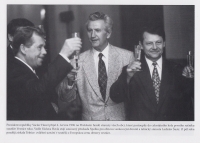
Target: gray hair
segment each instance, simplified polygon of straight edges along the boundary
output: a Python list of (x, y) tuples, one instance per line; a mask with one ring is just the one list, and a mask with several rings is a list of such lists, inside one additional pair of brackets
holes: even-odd
[(113, 21), (108, 15), (101, 12), (95, 12), (91, 14), (90, 13), (89, 18), (86, 24), (86, 28), (88, 28), (88, 25), (89, 21), (104, 20), (104, 21), (106, 25), (106, 29), (105, 29), (108, 33), (112, 33), (113, 23)]

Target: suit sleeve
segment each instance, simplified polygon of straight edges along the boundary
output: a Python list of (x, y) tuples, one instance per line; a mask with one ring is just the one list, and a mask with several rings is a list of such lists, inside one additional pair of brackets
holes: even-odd
[(110, 97), (113, 101), (117, 103), (124, 102), (126, 98), (126, 96), (128, 92), (127, 78), (126, 71), (127, 66), (125, 66), (122, 71), (121, 75), (119, 77), (116, 82), (114, 82), (110, 89)]
[(135, 60), (135, 58), (133, 54), (133, 52), (131, 52), (130, 57), (129, 64)]
[[(11, 83), (15, 84), (16, 89), (18, 85), (21, 86), (23, 85), (26, 90), (25, 91), (27, 92), (27, 96), (31, 96), (32, 98), (36, 98), (41, 99), (39, 98), (44, 98), (44, 96), (49, 96), (46, 94), (48, 90), (53, 89), (57, 88), (56, 87), (67, 74), (71, 71), (72, 67), (64, 58), (59, 55), (56, 58), (49, 66), (46, 73), (45, 72), (44, 76), (39, 79), (39, 80), (34, 78), (30, 78), (29, 74), (23, 73), (20, 72), (22, 71), (14, 71), (15, 74), (13, 75)], [(17, 86), (16, 83), (19, 83)], [(19, 88), (21, 88), (20, 86)]]
[(187, 115), (187, 120), (192, 121), (194, 120), (194, 79), (192, 78), (187, 78), (181, 74), (183, 70), (185, 68), (180, 65), (175, 65), (175, 70), (173, 70), (177, 72), (176, 75), (177, 79), (176, 81), (177, 83), (175, 84), (179, 85), (178, 88), (178, 90), (182, 96), (184, 100), (183, 101), (185, 102), (184, 107), (188, 110), (185, 110), (185, 114)]
[[(123, 67), (122, 72), (118, 78), (116, 82), (114, 82), (110, 89), (110, 96), (113, 101), (117, 103), (124, 102), (128, 97), (128, 90), (127, 77), (126, 68), (127, 70), (127, 65)], [(132, 52), (127, 53), (129, 54), (128, 63), (129, 64), (134, 61), (134, 56)]]
[(189, 109), (187, 113), (188, 119), (190, 121), (194, 121), (194, 80), (193, 78), (189, 78), (183, 77), (184, 78), (184, 82), (182, 83), (185, 83), (182, 91), (184, 91), (184, 96), (188, 96), (188, 101), (187, 99), (188, 105), (187, 103), (188, 109)]

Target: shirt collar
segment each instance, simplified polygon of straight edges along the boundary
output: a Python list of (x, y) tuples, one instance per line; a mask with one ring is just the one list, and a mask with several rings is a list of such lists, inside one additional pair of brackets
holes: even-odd
[[(158, 66), (158, 68), (162, 69), (162, 55), (156, 62)], [(145, 58), (149, 67), (154, 65), (152, 65), (153, 62), (147, 58), (146, 59), (146, 55)]]
[(15, 56), (15, 58), (22, 62), (23, 63), (28, 67), (32, 70), (30, 71), (34, 71), (32, 72), (36, 74), (35, 70), (25, 62), (21, 59), (20, 58)]
[(108, 58), (108, 53), (110, 45), (109, 42), (105, 49), (101, 52), (100, 52), (93, 48), (92, 49), (94, 56), (97, 57), (99, 56), (99, 53), (102, 53), (107, 60)]
[(13, 49), (12, 45), (11, 44), (9, 45), (11, 49)]

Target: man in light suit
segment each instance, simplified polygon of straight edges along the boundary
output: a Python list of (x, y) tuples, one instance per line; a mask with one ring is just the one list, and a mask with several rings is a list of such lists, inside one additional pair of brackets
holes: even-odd
[(8, 69), (7, 74), (8, 75), (7, 82), (7, 120), (53, 120), (57, 119), (57, 113), (51, 104), (51, 100), (50, 93), (72, 69), (72, 66), (70, 65), (68, 57), (72, 55), (75, 50), (80, 50), (81, 46), (81, 38), (75, 38), (67, 39), (64, 44), (59, 54), (54, 61), (50, 64), (46, 73), (40, 78), (36, 75), (35, 71), (38, 67), (42, 65), (43, 60), (47, 53), (45, 49), (45, 36), (41, 29), (34, 27), (19, 27), (15, 33), (12, 44), (15, 57), (12, 63), (11, 68)]
[[(148, 26), (143, 29), (140, 40), (141, 46), (144, 52), (144, 56), (142, 56), (141, 63), (138, 61), (133, 62), (133, 64), (129, 66), (124, 68), (122, 73), (117, 81), (113, 85), (111, 88), (111, 98), (114, 102), (119, 103), (126, 101), (129, 101), (128, 114), (129, 120), (140, 121), (179, 121), (194, 120), (194, 113), (193, 109), (192, 100), (194, 97), (194, 82), (192, 78), (193, 76), (192, 72), (194, 71), (193, 68), (188, 66), (184, 68), (178, 64), (172, 62), (167, 60), (163, 57), (163, 53), (165, 45), (165, 36), (164, 29), (160, 27), (154, 26)], [(128, 87), (127, 83), (127, 78), (130, 82)], [(137, 71), (138, 68), (142, 71)]]
[[(74, 94), (74, 98), (69, 98), (68, 101), (70, 102), (74, 100), (79, 96), (82, 104), (82, 120), (125, 120), (125, 108), (124, 103), (117, 103), (113, 102), (110, 98), (110, 93), (109, 95), (111, 85), (117, 80), (122, 71), (122, 68), (128, 64), (133, 61), (133, 53), (127, 50), (116, 47), (107, 42), (111, 35), (113, 22), (111, 18), (107, 15), (100, 12), (95, 12), (89, 16), (89, 19), (86, 25), (87, 29), (87, 33), (90, 41), (92, 45), (91, 49), (80, 54), (79, 63), (79, 69), (77, 73), (77, 84), (70, 89), (67, 82), (70, 78), (66, 78), (60, 85), (58, 89), (58, 94), (59, 92), (60, 97), (67, 94)], [(75, 86), (77, 86), (78, 94), (76, 94)]]

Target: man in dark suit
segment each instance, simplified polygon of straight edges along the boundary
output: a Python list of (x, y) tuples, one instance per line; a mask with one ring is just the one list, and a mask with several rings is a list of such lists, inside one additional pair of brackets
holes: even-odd
[(24, 18), (17, 18), (12, 20), (8, 23), (7, 28), (7, 36), (8, 40), (7, 55), (7, 65), (9, 68), (9, 65), (13, 62), (14, 56), (12, 44), (13, 38), (15, 32), (18, 27), (27, 26), (34, 26), (34, 24), (30, 21)]
[[(141, 64), (139, 61), (135, 61), (129, 66), (124, 68), (122, 73), (117, 81), (113, 85), (111, 88), (111, 99), (116, 102), (128, 102), (127, 116), (129, 120), (142, 121), (169, 121), (194, 120), (193, 109), (191, 100), (194, 95), (194, 83), (193, 79), (189, 79), (183, 76), (188, 74), (192, 77), (194, 75), (190, 73), (194, 71), (192, 67), (185, 67), (184, 69), (179, 65), (174, 63), (167, 60), (162, 56), (165, 45), (165, 34), (163, 28), (157, 27), (152, 26), (144, 28), (141, 37), (140, 42), (142, 50), (143, 48), (144, 55), (141, 60)], [(127, 80), (128, 82), (130, 78), (130, 82), (127, 86)], [(136, 71), (139, 69), (140, 71)]]
[(42, 65), (42, 61), (47, 53), (45, 49), (45, 36), (41, 29), (34, 27), (21, 27), (16, 30), (12, 44), (15, 57), (12, 64), (10, 69), (8, 69), (7, 90), (7, 119), (10, 120), (53, 120), (57, 118), (56, 112), (53, 108), (50, 101), (50, 92), (55, 89), (58, 83), (71, 71), (72, 67), (68, 58), (76, 50), (80, 50), (81, 46), (81, 38), (73, 38), (65, 40), (65, 42), (59, 54), (53, 62), (49, 66), (47, 72), (43, 77), (39, 79), (35, 73), (35, 69)]

